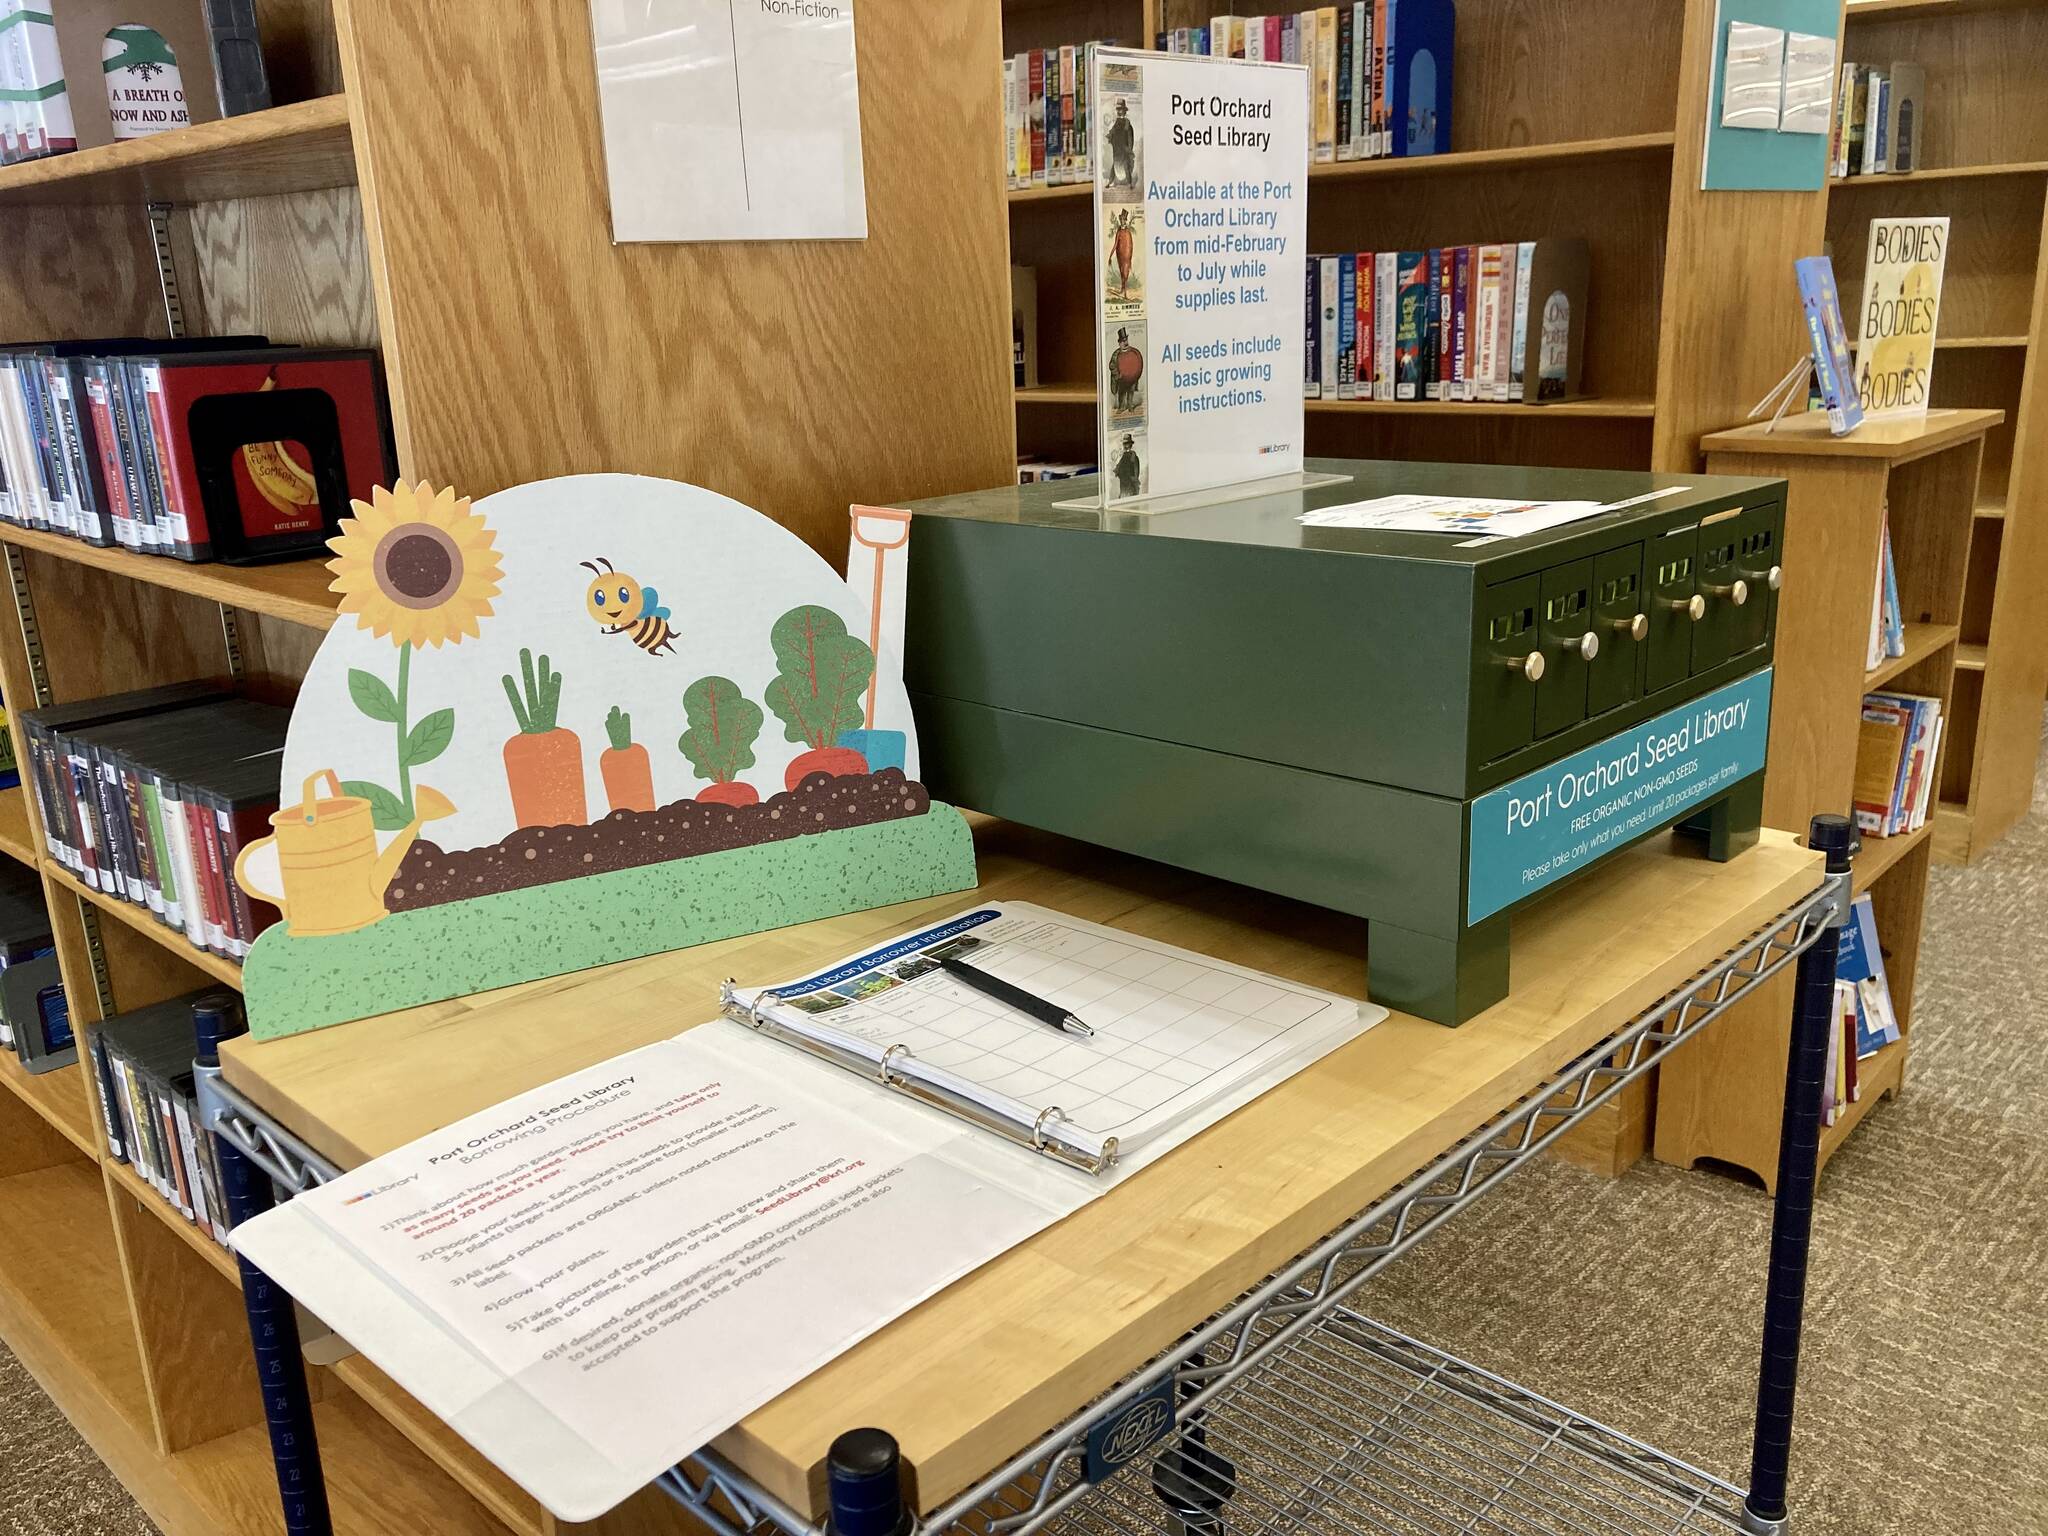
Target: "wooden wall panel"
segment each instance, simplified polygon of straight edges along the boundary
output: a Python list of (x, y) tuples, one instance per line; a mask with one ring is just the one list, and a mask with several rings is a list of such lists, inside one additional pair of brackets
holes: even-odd
[(84, 339), (112, 334), (167, 335), (145, 213), (138, 207), (68, 206), (9, 207), (0, 223), (4, 236), (5, 261), (0, 261), (0, 338), (11, 340)]
[(1151, 8), (1141, 0), (1003, 0), (1001, 52), (1005, 57), (1024, 50), (1098, 41), (1133, 47), (1149, 47), (1152, 41), (1145, 14)]
[(1670, 184), (1670, 210), (1657, 367), (1659, 408), (1652, 467), (1676, 473), (1698, 469), (1701, 433), (1742, 424), (1747, 412), (1809, 347), (1792, 273), (1795, 259), (1821, 252), (1826, 232), (1827, 192), (1705, 192), (1700, 189), (1715, 28), (1716, 0), (1686, 0), (1683, 62), (1680, 74), (1681, 107)]
[(1941, 293), (1939, 335), (1945, 338), (2017, 335), (2030, 331), (2046, 179), (1996, 177), (1931, 184), (1876, 176), (1860, 177), (1830, 190), (1827, 229), (1844, 315), (1856, 335), (1871, 219), (1946, 214), (1952, 222)]
[(224, 675), (226, 663), (218, 609), (214, 604), (36, 552), (24, 552), (54, 700), (62, 702), (186, 679)]
[(393, 0), (339, 0), (337, 10), (402, 470), (482, 495), (513, 483), (597, 468), (676, 476), (740, 498), (793, 528), (836, 563), (844, 559), (846, 506), (1002, 483), (1013, 475), (1015, 446), (1001, 144), (999, 7), (878, 0), (860, 9), (860, 85), (870, 236), (863, 241), (614, 246), (611, 242), (587, 0), (548, 0), (517, 8), (467, 0), (422, 7)]
[(353, 187), (334, 190), (196, 204), (178, 211), (186, 227), (196, 282), (187, 283), (187, 323), (193, 334), (263, 333), (279, 341), (326, 346), (375, 346), (377, 326), (359, 193)]

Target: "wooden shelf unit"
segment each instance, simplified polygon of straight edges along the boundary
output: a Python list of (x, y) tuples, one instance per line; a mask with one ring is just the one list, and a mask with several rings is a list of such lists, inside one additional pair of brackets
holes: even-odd
[[(1699, 179), (1713, 0), (1591, 0), (1550, 11), (1508, 0), (1460, 0), (1452, 152), (1439, 156), (1314, 164), (1309, 171), (1308, 245), (1311, 251), (1393, 249), (1575, 235), (1587, 237), (1593, 258), (1584, 384), (1593, 397), (1568, 408), (1309, 400), (1305, 441), (1309, 454), (1695, 471), (1699, 433), (1736, 421), (1804, 343), (1796, 307), (1732, 306), (1724, 297), (1737, 285), (1786, 285), (1792, 259), (1820, 247), (1825, 199), (1819, 194), (1742, 199), (1701, 193)], [(1096, 356), (1088, 185), (1008, 191), (1013, 262), (1036, 270), (1039, 388), (1017, 391), (1020, 450), (1045, 459), (1094, 462), (1094, 416), (1049, 406), (1091, 406)], [(1159, 31), (1206, 22), (1213, 13), (1262, 14), (1286, 8), (1266, 0), (1005, 0), (1003, 54), (1101, 38), (1150, 47)], [(1551, 86), (1532, 96), (1526, 82), (1541, 79)]]
[[(395, 0), (296, 0), (263, 8), (266, 66), (282, 104), (273, 110), (1, 170), (0, 337), (64, 339), (170, 334), (147, 203), (164, 203), (185, 329), (381, 351), (400, 473), (482, 496), (507, 486), (597, 467), (704, 482), (769, 513), (831, 559), (843, 560), (850, 502), (909, 499), (1000, 481), (1013, 462), (1001, 193), (978, 175), (1001, 113), (994, 81), (925, 71), (934, 24), (950, 56), (995, 55), (995, 13), (958, 7), (939, 22), (915, 7), (862, 16), (862, 115), (871, 229), (865, 241), (613, 245), (586, 3), (573, 0), (504, 8), (474, 0), (421, 8)], [(81, 1066), (32, 1077), (0, 1057), (0, 1334), (167, 1536), (273, 1536), (281, 1514), (235, 1262), (106, 1150), (95, 1083)], [(249, 693), (288, 703), (339, 614), (321, 561), (250, 567), (185, 564), (0, 524), (9, 591), (0, 600), (0, 686), (13, 710), (231, 673)], [(354, 1536), (555, 1536), (567, 1530), (366, 1361), (310, 1370), (335, 1528)], [(0, 791), (0, 851), (40, 873), (75, 1026), (241, 976), (135, 905), (89, 890), (51, 859), (32, 795)], [(597, 1536), (701, 1536), (702, 1527), (656, 1492), (575, 1530)], [(734, 432), (734, 401), (784, 402), (794, 356), (814, 391), (800, 435), (763, 407), (761, 431)], [(478, 124), (514, 121), (529, 135), (516, 149)], [(765, 290), (806, 293), (804, 306), (760, 306)], [(538, 97), (525, 62), (560, 63)], [(931, 284), (932, 250), (946, 252), (946, 282)], [(935, 332), (953, 339), (936, 364), (928, 353)]]
[[(1849, 438), (1833, 439), (1813, 417), (1713, 434), (1704, 439), (1710, 472), (1783, 477), (1789, 483), (1776, 670), (1763, 814), (1767, 826), (1805, 826), (1815, 814), (1850, 810), (1861, 698), (1879, 685), (1943, 700), (1943, 749), (1968, 738), (1970, 701), (1958, 687), (1967, 559), (1979, 497), (1977, 482), (1988, 436), (2000, 423), (1999, 412), (1947, 410), (1924, 419), (1875, 422)], [(1713, 1035), (1674, 1053), (1661, 1068), (1654, 1145), (1657, 1158), (1686, 1167), (1709, 1159), (1745, 1168), (1770, 1185), (1776, 1178), (1779, 1124), (1771, 1086), (1783, 1081), (1789, 1010), (1748, 1008), (1725, 1020)], [(1821, 1138), (1822, 1166), (1881, 1098), (1899, 1091), (1910, 1049), (1914, 981), (1930, 862), (1943, 812), (1937, 803), (1919, 830), (1887, 838), (1866, 834), (1854, 864), (1853, 889), (1871, 894), (1886, 972), (1904, 1038), (1860, 1064), (1861, 1096)], [(1881, 530), (1889, 525), (1906, 632), (1905, 654), (1870, 670), (1865, 665)]]
[(1985, 437), (1981, 495), (1965, 556), (1954, 734), (1945, 744), (1944, 809), (1933, 841), (1936, 858), (1965, 863), (1996, 844), (2031, 802), (2043, 694), (2048, 691), (2048, 609), (2037, 596), (2048, 575), (2048, 407), (2037, 378), (2048, 311), (2048, 264), (2040, 259), (2048, 228), (2048, 99), (2038, 89), (2038, 61), (2048, 54), (2048, 8), (2033, 0), (1855, 0), (1847, 6), (1842, 58), (1884, 66), (1901, 59), (1922, 64), (1940, 108), (1929, 113), (1921, 171), (1836, 179), (1830, 184), (1827, 229), (1846, 313), (1856, 313), (1871, 217), (1947, 215), (1951, 226), (1932, 388), (1934, 405), (1996, 408), (2006, 419)]

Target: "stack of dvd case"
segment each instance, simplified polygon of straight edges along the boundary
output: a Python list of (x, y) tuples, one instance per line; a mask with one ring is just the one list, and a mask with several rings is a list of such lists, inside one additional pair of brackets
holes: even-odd
[(225, 1246), (229, 1227), (216, 1150), (200, 1119), (194, 1089), (195, 1038), (191, 1021), (192, 1004), (211, 994), (196, 991), (87, 1026), (88, 1047), (109, 1155), (127, 1164), (166, 1201), (200, 1229)]
[(209, 683), (191, 683), (28, 711), (19, 721), (51, 855), (87, 887), (144, 907), (195, 946), (239, 964), (261, 931), (278, 918), (277, 909), (247, 897), (232, 877), (241, 848), (266, 834), (278, 801), (279, 770), (289, 710), (233, 695)]
[(40, 880), (28, 867), (0, 859), (0, 1044), (30, 1073), (41, 1073), (72, 1063), (77, 1055), (54, 950), (52, 931)]

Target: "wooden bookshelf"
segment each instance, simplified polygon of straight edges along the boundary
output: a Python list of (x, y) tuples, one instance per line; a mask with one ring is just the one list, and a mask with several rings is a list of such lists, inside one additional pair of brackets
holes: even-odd
[[(1704, 441), (1710, 472), (1784, 477), (1788, 493), (1774, 693), (1763, 812), (1767, 826), (1804, 825), (1816, 814), (1850, 810), (1863, 695), (1880, 686), (1942, 699), (1944, 728), (1927, 819), (1920, 828), (1894, 837), (1864, 836), (1852, 872), (1853, 890), (1869, 894), (1902, 1039), (1861, 1063), (1861, 1095), (1822, 1136), (1821, 1165), (1883, 1098), (1899, 1091), (1911, 1045), (1914, 987), (1931, 856), (1940, 835), (1950, 744), (1967, 736), (1971, 703), (1963, 686), (1965, 579), (1986, 442), (2002, 421), (1999, 412), (1952, 410), (1872, 423), (1845, 438), (1831, 437), (1819, 412), (1784, 424), (1711, 433)], [(1673, 1054), (1660, 1071), (1654, 1147), (1657, 1158), (1686, 1167), (1708, 1159), (1743, 1167), (1768, 1183), (1775, 1180), (1780, 1126), (1769, 1086), (1783, 1081), (1789, 1008), (1738, 1009), (1712, 1036)], [(1881, 530), (1889, 528), (1906, 635), (1903, 655), (1866, 668), (1872, 597), (1879, 576)], [(1790, 975), (1772, 985), (1789, 999)]]
[(89, 1090), (76, 1063), (40, 1074), (27, 1072), (11, 1052), (0, 1052), (0, 1085), (29, 1108), (40, 1118), (86, 1155), (97, 1156), (87, 1094)]
[(2037, 596), (2048, 576), (2048, 405), (2035, 381), (2048, 314), (2048, 264), (2040, 259), (2048, 224), (2048, 101), (2038, 89), (2038, 60), (2048, 56), (2048, 6), (2030, 0), (1857, 0), (1847, 6), (1842, 58), (1859, 62), (1915, 61), (1923, 67), (1941, 108), (1929, 114), (1919, 171), (1840, 178), (1829, 185), (1827, 228), (1846, 312), (1859, 300), (1870, 218), (1947, 215), (1951, 229), (1932, 385), (1935, 406), (1991, 408), (2006, 418), (1985, 437), (1979, 498), (1962, 558), (1964, 589), (1956, 664), (1956, 707), (1944, 751), (1943, 812), (1937, 819), (1933, 853), (1945, 861), (1968, 862), (1998, 842), (2032, 799), (2041, 699), (2048, 690), (2048, 608)]
[(241, 967), (233, 962), (195, 947), (181, 930), (174, 930), (157, 919), (146, 907), (89, 887), (53, 859), (46, 858), (42, 865), (46, 882), (118, 921), (209, 976), (239, 990), (241, 985)]
[(84, 204), (132, 205), (154, 201), (189, 203), (270, 196), (353, 186), (357, 179), (347, 100), (337, 94), (147, 137), (0, 168), (0, 206)]
[[(1824, 198), (1718, 199), (1700, 194), (1698, 170), (1714, 7), (1711, 0), (1591, 0), (1551, 13), (1506, 0), (1460, 0), (1452, 145), (1448, 154), (1315, 164), (1309, 169), (1308, 242), (1311, 251), (1377, 250), (1574, 235), (1588, 237), (1594, 259), (1583, 399), (1562, 408), (1435, 402), (1307, 401), (1306, 445), (1310, 454), (1695, 470), (1699, 432), (1736, 421), (1803, 342), (1795, 306), (1775, 314), (1722, 302), (1731, 285), (1781, 283), (1794, 257), (1820, 247)], [(1043, 407), (1092, 404), (1096, 360), (1087, 184), (1008, 191), (1013, 261), (1037, 273), (1039, 387), (1016, 392), (1020, 449), (1047, 459), (1092, 462), (1097, 450), (1087, 422)], [(1268, 14), (1282, 5), (1189, 0), (1004, 0), (1004, 53), (1102, 38), (1149, 46), (1160, 31), (1206, 22), (1212, 13)]]
[(26, 786), (17, 786), (0, 790), (0, 853), (34, 868), (39, 864), (32, 830), (29, 823)]

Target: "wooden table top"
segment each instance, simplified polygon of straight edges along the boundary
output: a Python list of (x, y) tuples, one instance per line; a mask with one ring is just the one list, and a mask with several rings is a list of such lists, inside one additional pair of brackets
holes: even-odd
[[(1542, 1082), (1815, 887), (1819, 857), (1768, 830), (1757, 849), (1717, 866), (1663, 835), (1613, 857), (1513, 919), (1511, 996), (1458, 1030), (1398, 1014), (1216, 1125), (1089, 1206), (968, 1275), (747, 1417), (715, 1445), (786, 1503), (822, 1512), (822, 1458), (836, 1433), (865, 1424), (888, 1428), (900, 1441), (924, 1511), (957, 1493)], [(1363, 996), (1365, 922), (1001, 823), (977, 826), (980, 890), (731, 940), (264, 1043), (237, 1039), (223, 1050), (225, 1076), (240, 1091), (337, 1163), (355, 1165), (519, 1092), (712, 1018), (720, 979), (765, 980), (803, 970), (981, 899), (1022, 899), (1352, 996)]]

